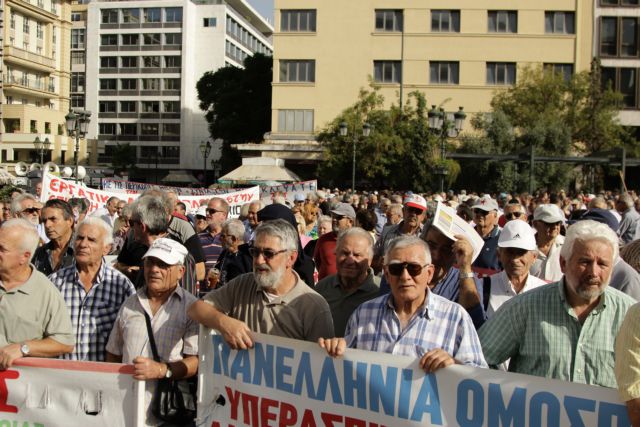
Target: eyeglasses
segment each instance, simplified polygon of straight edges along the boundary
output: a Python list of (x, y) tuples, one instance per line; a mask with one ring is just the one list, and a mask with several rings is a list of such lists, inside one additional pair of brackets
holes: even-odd
[(521, 212), (512, 212), (504, 215), (506, 219), (512, 219), (519, 218), (524, 214)]
[(481, 209), (473, 209), (474, 215), (481, 216), (487, 216), (489, 213), (489, 211), (485, 211)]
[(30, 207), (32, 208), (27, 208), (22, 210), (21, 213), (27, 213), (31, 214), (40, 212), (40, 209), (35, 207)]
[(268, 261), (272, 259), (276, 256), (282, 253), (287, 252), (287, 249), (276, 251), (269, 249), (263, 249), (255, 247), (253, 247), (249, 248), (249, 250), (250, 255), (254, 258), (258, 258), (262, 253), (263, 258)]
[(332, 219), (336, 219), (334, 220), (339, 221), (347, 217), (344, 215), (334, 215), (336, 214), (332, 215)]
[(403, 263), (396, 263), (388, 264), (387, 268), (390, 274), (394, 276), (400, 276), (404, 272), (405, 268), (409, 274), (413, 277), (417, 276), (421, 274), (424, 267), (428, 266), (429, 264), (422, 265), (414, 263), (409, 263), (405, 262)]
[(424, 212), (423, 210), (418, 208), (408, 206), (404, 208), (408, 211), (406, 212), (412, 213), (416, 215), (420, 215)]
[(222, 213), (226, 213), (226, 212), (222, 210), (218, 210), (213, 208), (207, 208), (206, 211), (208, 215), (213, 215), (219, 212)]

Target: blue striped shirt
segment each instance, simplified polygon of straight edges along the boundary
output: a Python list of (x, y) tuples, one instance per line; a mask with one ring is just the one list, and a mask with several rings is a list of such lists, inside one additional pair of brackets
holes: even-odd
[(487, 367), (478, 337), (470, 317), (466, 311), (459, 305), (428, 291), (426, 301), (418, 310), (403, 330), (394, 307), (392, 294), (385, 295), (361, 304), (351, 316), (345, 332), (345, 339), (349, 347), (379, 352), (418, 357), (433, 349), (442, 349), (462, 364), (479, 367)]
[(76, 339), (76, 344), (73, 352), (62, 356), (63, 359), (94, 361), (104, 361), (106, 345), (112, 328), (122, 303), (131, 295), (135, 293), (135, 288), (129, 279), (117, 270), (107, 265), (103, 258), (100, 269), (90, 290), (86, 292), (84, 286), (80, 281), (75, 262), (70, 266), (59, 270), (48, 277), (61, 293), (68, 309)]

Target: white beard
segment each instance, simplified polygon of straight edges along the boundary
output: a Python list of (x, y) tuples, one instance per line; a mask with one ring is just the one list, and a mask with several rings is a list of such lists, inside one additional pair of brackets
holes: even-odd
[[(280, 284), (285, 272), (285, 268), (278, 270), (274, 271), (266, 264), (262, 264), (254, 267), (254, 277), (257, 283), (259, 288), (265, 290), (273, 290), (277, 289)], [(268, 273), (263, 271), (268, 269)], [(263, 270), (261, 273), (259, 270)]]

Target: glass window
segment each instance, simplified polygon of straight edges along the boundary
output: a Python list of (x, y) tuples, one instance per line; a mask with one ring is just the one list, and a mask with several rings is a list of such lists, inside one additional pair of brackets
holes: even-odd
[(71, 61), (72, 65), (80, 65), (85, 64), (85, 52), (83, 51), (71, 51)]
[(115, 135), (116, 133), (116, 124), (114, 123), (99, 123), (99, 134), (104, 135)]
[(159, 101), (142, 101), (142, 108), (141, 112), (144, 113), (159, 113), (160, 105)]
[(164, 57), (165, 61), (165, 67), (168, 68), (177, 68), (181, 67), (181, 56), (166, 56)]
[(457, 62), (432, 61), (430, 64), (430, 83), (435, 84), (459, 84), (459, 63)]
[(120, 131), (120, 135), (124, 135), (133, 136), (137, 135), (137, 124), (135, 123), (121, 123), (120, 125), (119, 123)]
[(140, 10), (136, 8), (124, 8), (126, 9), (122, 9), (122, 22), (125, 23), (139, 23), (140, 21)]
[(75, 73), (71, 73), (71, 92), (84, 92), (85, 88), (84, 89), (85, 83), (85, 74), (76, 72)]
[(157, 33), (148, 33), (143, 35), (144, 46), (145, 45), (160, 45), (160, 43), (161, 35)]
[(120, 112), (123, 113), (132, 113), (136, 112), (136, 102), (134, 101), (120, 101)]
[(160, 135), (159, 134), (159, 124), (157, 123), (142, 123), (141, 126), (141, 135), (154, 136)]
[(85, 29), (72, 29), (71, 32), (71, 48), (74, 49), (84, 49), (85, 45)]
[(163, 112), (168, 113), (179, 113), (180, 111), (180, 102), (178, 101), (163, 101)]
[(100, 90), (116, 90), (116, 79), (100, 79)]
[(122, 45), (134, 45), (134, 46), (139, 44), (139, 35), (137, 34), (123, 34), (121, 35), (122, 39)]
[(636, 76), (636, 68), (620, 68), (620, 79), (619, 90), (623, 97), (623, 105), (626, 107), (636, 107), (636, 85), (637, 81)]
[(545, 70), (549, 70), (555, 73), (558, 73), (562, 75), (565, 81), (569, 81), (573, 74), (573, 64), (553, 63), (545, 63), (544, 66)]
[(159, 68), (160, 66), (160, 56), (143, 56), (143, 67), (148, 68)]
[(113, 56), (109, 56), (105, 57), (101, 57), (100, 60), (100, 67), (103, 68), (117, 68), (117, 57)]
[(568, 34), (575, 34), (575, 27), (574, 23), (575, 19), (575, 15), (574, 12), (557, 12), (545, 12), (545, 33)]
[(85, 100), (84, 95), (80, 95), (74, 94), (76, 95), (71, 95), (71, 107), (74, 108), (80, 108), (84, 109), (85, 107)]
[(162, 132), (163, 136), (180, 136), (180, 124), (178, 123), (163, 123), (162, 128)]
[(118, 10), (116, 9), (104, 9), (101, 11), (102, 21), (100, 21), (104, 24), (114, 24), (118, 23)]
[(216, 27), (217, 25), (217, 18), (215, 17), (208, 17), (203, 18), (203, 26), (206, 27)]
[(496, 62), (489, 62), (486, 64), (487, 80), (487, 85), (511, 85), (515, 84), (516, 76), (516, 63)]
[(137, 79), (121, 79), (120, 81), (120, 85), (122, 90), (136, 90), (137, 88)]
[(182, 40), (181, 33), (166, 33), (165, 36), (165, 45), (180, 45)]
[(144, 78), (146, 79), (142, 79), (142, 89), (145, 90), (160, 90), (160, 82), (158, 78)]
[(460, 10), (431, 10), (431, 32), (460, 32)]
[(617, 56), (617, 18), (613, 17), (602, 17), (600, 23), (600, 51), (601, 55), (608, 56)]
[(375, 31), (399, 32), (403, 30), (403, 10), (375, 10)]
[(637, 57), (638, 55), (638, 18), (622, 18), (622, 30), (620, 52), (620, 56)]
[(517, 33), (517, 11), (488, 11), (488, 31), (496, 33)]
[(161, 22), (161, 9), (159, 8), (145, 8), (144, 10), (143, 8), (144, 14), (144, 22), (147, 23), (157, 23)]
[(280, 60), (280, 82), (315, 82), (315, 60)]
[(118, 39), (117, 41), (118, 36), (115, 34), (108, 34), (104, 35), (101, 35), (101, 45), (104, 46), (114, 46), (118, 44)]
[(400, 83), (402, 80), (402, 69), (400, 61), (374, 61), (374, 78), (375, 82), (384, 83)]
[(134, 56), (123, 56), (125, 57), (121, 57), (121, 63), (123, 68), (133, 68), (138, 67), (138, 57)]
[(104, 113), (115, 113), (116, 111), (116, 101), (100, 101), (99, 104), (99, 112)]
[(164, 81), (164, 90), (180, 90), (180, 83), (181, 83), (179, 78), (165, 78)]
[(182, 22), (182, 8), (180, 7), (172, 7), (168, 8), (165, 8), (165, 22)]
[(306, 10), (281, 10), (281, 32), (316, 32), (316, 9), (308, 9)]
[(308, 133), (313, 132), (314, 124), (313, 125), (314, 114), (313, 110), (278, 110), (278, 132), (303, 132)]

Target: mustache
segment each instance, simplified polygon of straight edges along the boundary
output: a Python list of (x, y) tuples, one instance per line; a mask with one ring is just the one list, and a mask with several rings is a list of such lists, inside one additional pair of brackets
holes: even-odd
[(267, 264), (259, 264), (254, 267), (254, 271), (257, 272), (271, 272), (273, 271), (271, 267)]

